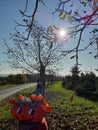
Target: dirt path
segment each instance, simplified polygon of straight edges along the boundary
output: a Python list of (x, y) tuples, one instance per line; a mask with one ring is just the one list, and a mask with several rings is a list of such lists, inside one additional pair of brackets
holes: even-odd
[(29, 88), (36, 85), (36, 83), (27, 83), (29, 84), (24, 84), (20, 86), (14, 87), (7, 89), (1, 90), (0, 93), (0, 101), (1, 101), (7, 97), (19, 91), (24, 89)]

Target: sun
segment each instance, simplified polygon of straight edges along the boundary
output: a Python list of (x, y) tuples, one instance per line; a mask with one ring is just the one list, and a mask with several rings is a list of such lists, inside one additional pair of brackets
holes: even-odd
[(60, 29), (59, 34), (60, 37), (62, 37), (66, 36), (67, 32), (66, 30), (62, 29)]

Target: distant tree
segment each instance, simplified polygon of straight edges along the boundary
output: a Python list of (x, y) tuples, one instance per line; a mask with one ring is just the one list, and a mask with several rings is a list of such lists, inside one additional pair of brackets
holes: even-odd
[(63, 78), (62, 86), (65, 88), (70, 89), (71, 83), (71, 79), (73, 78), (69, 75), (68, 75), (66, 76), (64, 77), (66, 78)]
[[(96, 90), (96, 75), (92, 72), (88, 73), (90, 74), (86, 74), (85, 79), (86, 77), (85, 81), (86, 79), (86, 83), (89, 83), (88, 84), (87, 88), (85, 85), (86, 90), (89, 92), (97, 91)], [(88, 82), (87, 81), (88, 79)]]
[(81, 82), (84, 82), (85, 78), (85, 74), (82, 72), (80, 76), (81, 78)]
[(98, 74), (98, 68), (96, 69), (95, 69)]
[(6, 83), (6, 78), (4, 77), (0, 77), (0, 85), (5, 85)]
[(76, 65), (75, 65), (71, 68), (70, 73), (71, 71), (71, 75), (65, 76), (64, 80), (63, 78), (63, 84), (62, 82), (63, 87), (67, 88), (68, 89), (74, 90), (74, 89), (79, 82), (80, 78), (79, 75), (81, 71), (80, 71), (78, 66)]
[(74, 65), (71, 69), (70, 71), (73, 77), (77, 77), (75, 78), (79, 77), (79, 75), (81, 71), (80, 71), (78, 66), (76, 65)]
[(90, 95), (88, 94), (92, 94), (95, 90), (96, 92), (96, 87), (97, 89), (96, 84), (96, 77), (94, 73), (92, 72), (84, 74), (82, 73), (80, 80), (80, 81), (77, 85), (75, 89), (75, 90), (77, 94), (78, 95), (82, 96), (86, 96), (86, 97)]
[(78, 96), (81, 96), (89, 98), (89, 97), (93, 95), (94, 97), (94, 93), (93, 92), (97, 93), (97, 88), (98, 90), (97, 83), (98, 85), (98, 80), (96, 76), (93, 72), (87, 73), (83, 74), (85, 73), (81, 73), (81, 75), (79, 75), (80, 71), (79, 68), (78, 68), (75, 66), (71, 68), (73, 69), (71, 70), (72, 74), (71, 76), (67, 76), (63, 79), (62, 86), (68, 89), (74, 90)]
[(10, 75), (6, 77), (6, 83), (9, 84), (15, 84), (15, 75), (10, 74)]
[(72, 75), (71, 80), (71, 89), (74, 89), (79, 82), (80, 77), (79, 76), (79, 75), (81, 71), (79, 69), (78, 65), (74, 65), (71, 69), (70, 71)]
[(22, 84), (26, 82), (27, 82), (27, 77), (25, 75), (21, 74), (17, 74), (15, 75), (10, 75), (7, 77), (6, 78), (6, 84)]
[(26, 75), (22, 74), (18, 74), (16, 75), (15, 76), (15, 83), (18, 84), (22, 84), (27, 82), (27, 78)]
[(27, 82), (36, 82), (38, 80), (39, 74), (26, 74), (27, 80)]

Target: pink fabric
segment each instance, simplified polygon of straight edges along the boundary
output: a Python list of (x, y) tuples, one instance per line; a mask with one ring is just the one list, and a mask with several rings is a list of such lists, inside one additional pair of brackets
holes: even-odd
[(42, 123), (37, 126), (39, 127), (35, 127), (34, 129), (31, 130), (48, 130), (48, 128), (47, 123), (45, 118), (43, 118), (41, 122)]

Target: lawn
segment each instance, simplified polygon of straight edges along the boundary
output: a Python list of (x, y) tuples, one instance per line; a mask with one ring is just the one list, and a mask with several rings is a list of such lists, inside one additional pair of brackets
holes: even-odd
[[(98, 130), (98, 102), (96, 102), (90, 101), (80, 97), (76, 96), (74, 92), (63, 88), (62, 89), (61, 82), (58, 82), (47, 87), (45, 95), (45, 97), (47, 101), (52, 107), (52, 112), (46, 114), (46, 119), (48, 124), (49, 130)], [(6, 100), (0, 103), (0, 130), (15, 130), (16, 125), (10, 114), (10, 106), (8, 102), (9, 98), (6, 99)], [(31, 93), (31, 89), (27, 89), (25, 90), (20, 92), (16, 94), (16, 95), (20, 93), (26, 96), (27, 96)], [(14, 96), (11, 97), (15, 97), (15, 94)], [(32, 90), (33, 92), (33, 87)], [(14, 127), (13, 125), (14, 123)]]

